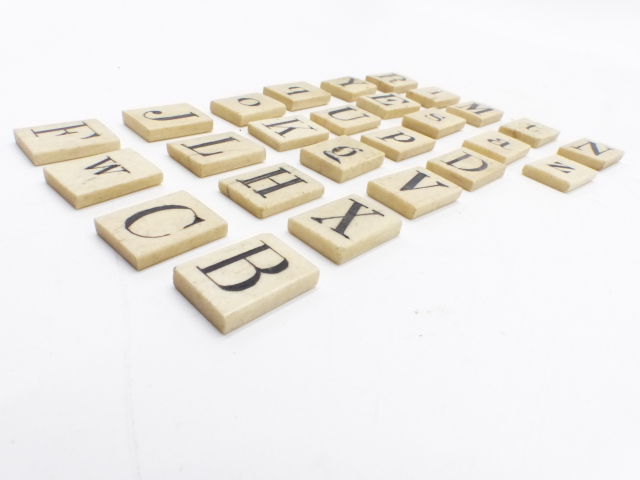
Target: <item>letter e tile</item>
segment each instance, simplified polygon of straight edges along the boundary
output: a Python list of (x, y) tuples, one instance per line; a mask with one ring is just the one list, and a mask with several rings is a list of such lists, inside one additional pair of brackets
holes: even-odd
[(561, 146), (558, 151), (559, 155), (584, 165), (595, 170), (602, 170), (618, 162), (624, 156), (624, 151), (606, 145), (598, 142), (592, 141), (586, 138), (582, 138), (574, 142)]
[(396, 162), (401, 161), (432, 150), (437, 142), (433, 139), (408, 128), (400, 127), (381, 130), (361, 136), (361, 141), (385, 153), (386, 157)]
[(508, 135), (525, 143), (534, 148), (538, 148), (554, 141), (558, 138), (560, 131), (525, 118), (522, 118), (500, 126), (499, 131), (504, 134)]
[(127, 110), (122, 112), (124, 124), (148, 142), (157, 141), (209, 132), (213, 130), (213, 121), (208, 115), (188, 104), (177, 104), (164, 106)]
[(257, 93), (250, 93), (252, 94), (243, 95), (217, 100), (211, 101), (210, 106), (211, 112), (237, 126), (241, 127), (246, 126), (249, 122), (273, 118), (280, 117), (286, 114), (286, 108), (284, 104), (263, 94)]
[(504, 116), (502, 111), (484, 104), (472, 101), (456, 105), (449, 106), (446, 108), (447, 112), (465, 119), (467, 123), (475, 127), (481, 127), (498, 121)]
[(348, 102), (354, 102), (359, 96), (363, 95), (374, 94), (377, 89), (376, 85), (372, 83), (352, 77), (343, 77), (338, 79), (323, 81), (321, 84), (321, 88), (336, 97)]
[(429, 160), (427, 164), (427, 169), (458, 185), (464, 189), (470, 192), (478, 189), (500, 178), (505, 174), (506, 166), (488, 157), (466, 148), (460, 148), (442, 156)]
[(558, 155), (554, 155), (538, 160), (524, 166), (522, 173), (526, 176), (541, 183), (564, 193), (567, 193), (590, 182), (597, 175), (597, 171), (583, 165), (574, 161)]
[(248, 130), (250, 134), (279, 152), (290, 150), (314, 144), (329, 139), (329, 131), (314, 122), (311, 121), (302, 116), (285, 117), (249, 123)]
[(365, 95), (358, 97), (355, 105), (383, 119), (391, 119), (400, 117), (417, 111), (421, 108), (418, 103), (400, 96), (393, 93), (382, 93), (384, 94)]
[(314, 86), (306, 82), (296, 82), (266, 87), (262, 90), (264, 94), (284, 104), (289, 111), (295, 111), (324, 105), (328, 104), (331, 98), (331, 94), (324, 90)]

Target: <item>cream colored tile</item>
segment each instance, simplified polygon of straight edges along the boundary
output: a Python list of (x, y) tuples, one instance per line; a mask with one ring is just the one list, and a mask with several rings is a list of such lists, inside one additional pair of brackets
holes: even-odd
[(402, 124), (406, 127), (435, 139), (443, 137), (459, 131), (463, 129), (466, 123), (465, 119), (436, 108), (430, 108), (428, 109), (419, 111), (406, 116), (402, 119)]
[(427, 165), (427, 169), (458, 185), (468, 191), (474, 191), (502, 177), (506, 169), (505, 165), (483, 155), (466, 148), (460, 148), (449, 153), (428, 161)]
[(459, 103), (460, 101), (460, 96), (437, 87), (433, 86), (429, 87), (426, 87), (410, 90), (406, 93), (406, 97), (419, 103), (426, 108), (442, 108)]
[(504, 116), (502, 111), (484, 104), (472, 101), (463, 103), (456, 105), (446, 107), (447, 112), (448, 112), (463, 118), (471, 125), (477, 127), (481, 127), (498, 121)]
[(124, 123), (132, 130), (148, 142), (157, 141), (209, 132), (213, 130), (213, 121), (208, 115), (187, 103), (122, 111)]
[(270, 97), (260, 93), (249, 93), (251, 94), (242, 95), (211, 101), (210, 105), (210, 109), (212, 113), (237, 126), (241, 127), (246, 126), (249, 122), (273, 118), (280, 117), (286, 114), (286, 108), (284, 104)]
[(352, 77), (343, 77), (338, 79), (323, 81), (321, 84), (321, 88), (336, 97), (349, 102), (354, 102), (358, 96), (372, 94), (376, 92), (377, 88), (375, 84)]
[(248, 130), (250, 134), (279, 152), (295, 149), (314, 144), (329, 139), (329, 131), (314, 122), (311, 121), (302, 116), (292, 116), (254, 122), (249, 123)]
[(383, 152), (386, 157), (394, 161), (401, 161), (432, 150), (436, 144), (435, 140), (431, 138), (404, 127), (395, 127), (374, 132), (361, 136), (361, 141)]
[(595, 170), (601, 170), (610, 166), (618, 162), (624, 156), (624, 151), (606, 145), (602, 143), (593, 141), (586, 138), (583, 138), (559, 147), (558, 154), (564, 157), (575, 161)]
[(31, 161), (37, 166), (48, 164), (109, 152), (120, 148), (120, 139), (99, 121), (95, 119), (90, 119), (35, 127), (15, 129), (14, 136), (17, 144)]
[(249, 140), (237, 133), (230, 132), (219, 134), (192, 138), (166, 144), (170, 156), (198, 176), (204, 177), (262, 162), (266, 159), (266, 151), (264, 147)]
[(219, 182), (219, 189), (226, 196), (258, 218), (265, 218), (316, 199), (321, 197), (325, 191), (322, 184), (300, 171), (285, 163), (281, 163), (226, 178)]
[(316, 286), (320, 273), (318, 268), (272, 234), (262, 234), (178, 266), (174, 269), (173, 280), (175, 286), (221, 333), (225, 334), (286, 303)]
[(382, 244), (395, 237), (400, 233), (401, 225), (401, 220), (393, 211), (373, 200), (354, 195), (348, 196), (289, 219), (288, 226), (289, 232), (337, 264), (342, 264)]
[(95, 225), (98, 234), (137, 270), (141, 270), (155, 264), (223, 237), (227, 235), (228, 227), (226, 221), (186, 191), (181, 191), (96, 218)]
[(397, 93), (404, 93), (410, 90), (417, 88), (418, 82), (400, 74), (392, 73), (386, 73), (384, 74), (366, 76), (366, 80), (376, 85), (381, 92), (390, 93), (390, 92)]
[(383, 119), (391, 119), (400, 117), (420, 110), (420, 105), (413, 101), (392, 93), (381, 93), (383, 94), (365, 95), (358, 97), (355, 105)]
[(384, 153), (345, 135), (301, 149), (300, 160), (301, 164), (339, 183), (343, 182), (380, 167), (384, 160)]
[(560, 131), (525, 118), (522, 118), (500, 126), (499, 131), (523, 142), (534, 148), (538, 148), (549, 143), (554, 141), (558, 138)]
[(548, 157), (538, 160), (524, 166), (522, 173), (526, 176), (563, 193), (567, 193), (591, 181), (597, 175), (597, 171), (583, 165), (582, 164), (558, 155), (553, 155)]
[(529, 145), (513, 138), (495, 131), (486, 131), (464, 141), (463, 147), (468, 148), (506, 165), (526, 156), (530, 149)]
[(331, 98), (331, 94), (324, 90), (314, 86), (306, 82), (297, 82), (295, 83), (290, 83), (265, 87), (263, 93), (268, 96), (284, 104), (289, 111), (295, 111), (324, 105), (328, 104)]
[(400, 172), (373, 180), (368, 183), (367, 194), (378, 201), (409, 219), (413, 219), (455, 202), (461, 196), (462, 188), (432, 172), (420, 167), (414, 167)]
[(74, 160), (44, 167), (44, 175), (47, 183), (76, 209), (82, 208), (163, 183), (163, 172), (153, 164), (130, 148), (112, 152)]
[(356, 106), (348, 105), (344, 105), (320, 111), (312, 112), (310, 116), (311, 120), (322, 126), (337, 135), (349, 135), (372, 129), (378, 127), (381, 123), (381, 119), (377, 116), (362, 109)]

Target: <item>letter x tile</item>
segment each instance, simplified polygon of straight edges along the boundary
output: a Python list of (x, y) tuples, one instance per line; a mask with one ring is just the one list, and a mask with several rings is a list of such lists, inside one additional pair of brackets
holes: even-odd
[(187, 192), (181, 191), (96, 218), (95, 225), (98, 234), (137, 270), (141, 270), (155, 264), (223, 237), (227, 235), (228, 227), (226, 221)]
[(486, 131), (464, 141), (463, 146), (477, 152), (506, 165), (526, 156), (530, 149), (529, 145), (525, 143), (503, 134), (496, 131)]
[(538, 160), (524, 166), (522, 173), (526, 176), (543, 184), (560, 191), (560, 192), (567, 193), (590, 182), (597, 175), (597, 171), (559, 155), (553, 155), (548, 157)]
[(355, 195), (348, 196), (289, 219), (288, 226), (289, 232), (338, 265), (342, 264), (378, 246), (399, 235), (401, 227), (401, 220), (393, 211), (373, 200)]
[(417, 88), (418, 82), (402, 75), (394, 73), (386, 73), (384, 74), (366, 76), (366, 80), (376, 85), (381, 92), (390, 93), (390, 92), (399, 93), (404, 93), (410, 90)]
[(297, 116), (293, 117), (284, 117), (273, 119), (254, 122), (249, 123), (248, 129), (249, 133), (274, 149), (279, 152), (295, 149), (314, 144), (329, 139), (329, 131), (314, 122), (311, 121), (302, 116)]
[(381, 123), (381, 119), (377, 116), (362, 109), (356, 106), (347, 105), (345, 106), (333, 107), (329, 109), (320, 111), (312, 112), (310, 116), (311, 120), (324, 127), (336, 135), (349, 135), (372, 129), (378, 127)]
[(245, 126), (250, 122), (272, 118), (280, 117), (286, 114), (286, 108), (284, 104), (270, 97), (260, 93), (253, 93), (211, 101), (210, 105), (210, 109), (212, 113), (240, 127)]
[(461, 97), (438, 87), (432, 86), (411, 90), (406, 93), (406, 97), (419, 103), (426, 108), (442, 108), (459, 103)]
[(377, 88), (375, 84), (352, 77), (343, 77), (338, 79), (323, 81), (321, 84), (321, 88), (336, 97), (348, 102), (354, 102), (359, 96), (376, 93)]
[(44, 173), (47, 183), (76, 209), (82, 208), (102, 202), (146, 188), (161, 184), (163, 180), (163, 173), (159, 168), (131, 149), (124, 149), (44, 167)]
[(558, 154), (566, 158), (573, 160), (595, 170), (602, 170), (618, 162), (624, 156), (624, 151), (605, 145), (605, 144), (593, 141), (586, 138), (583, 138), (562, 146), (558, 149)]
[(474, 191), (503, 176), (506, 169), (504, 165), (488, 157), (473, 151), (466, 148), (460, 148), (449, 153), (428, 161), (427, 165), (427, 169), (458, 185), (468, 191)]
[(522, 118), (500, 126), (499, 131), (523, 142), (534, 148), (538, 148), (556, 140), (560, 133), (560, 131), (525, 118)]
[(380, 167), (384, 160), (384, 153), (352, 138), (347, 136), (342, 136), (301, 149), (300, 157), (301, 164), (339, 183), (343, 182)]
[(331, 98), (331, 94), (324, 90), (314, 86), (306, 82), (298, 82), (264, 87), (263, 93), (268, 96), (284, 104), (289, 111), (295, 111), (324, 105), (328, 104)]
[(120, 148), (120, 139), (96, 119), (83, 120), (29, 128), (22, 128), (14, 130), (15, 141), (33, 164), (37, 166), (79, 158), (109, 152)]
[(213, 121), (208, 115), (188, 104), (171, 105), (128, 110), (122, 112), (124, 124), (148, 142), (157, 141), (209, 132), (213, 130)]
[(393, 93), (381, 93), (383, 94), (365, 95), (358, 97), (356, 102), (357, 106), (383, 119), (391, 119), (401, 117), (410, 113), (417, 112), (420, 108), (420, 104)]
[(266, 159), (266, 151), (264, 147), (249, 140), (237, 133), (228, 132), (220, 134), (196, 137), (166, 144), (170, 156), (198, 176), (203, 177), (216, 174), (262, 162)]
[(386, 157), (396, 162), (404, 160), (429, 151), (433, 149), (436, 143), (434, 139), (404, 127), (399, 127), (376, 131), (366, 135), (361, 135), (361, 141), (385, 153)]
[(176, 289), (194, 305), (221, 333), (225, 334), (284, 304), (315, 287), (319, 278), (319, 269), (283, 242), (271, 234), (262, 234), (178, 266), (174, 270), (173, 281)]
[(428, 109), (419, 111), (403, 117), (402, 124), (406, 127), (435, 139), (438, 139), (459, 131), (463, 129), (466, 123), (465, 119), (453, 114), (447, 113), (443, 110), (435, 108)]
[(321, 197), (324, 192), (324, 185), (300, 171), (285, 163), (279, 164), (248, 172), (224, 179), (219, 182), (219, 189), (226, 196), (258, 218), (265, 218)]
[(472, 101), (451, 106), (446, 107), (447, 112), (456, 115), (465, 119), (468, 124), (476, 127), (480, 127), (499, 121), (503, 116), (503, 112), (487, 105)]

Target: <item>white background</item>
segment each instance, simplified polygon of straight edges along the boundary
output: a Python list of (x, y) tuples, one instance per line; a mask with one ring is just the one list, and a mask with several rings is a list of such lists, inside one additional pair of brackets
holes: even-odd
[[(0, 137), (1, 195), (0, 474), (1, 479), (380, 479), (497, 480), (640, 479), (640, 317), (638, 305), (640, 170), (637, 161), (640, 67), (637, 1), (509, 1), (429, 2), (264, 1), (260, 2), (13, 2), (3, 7)], [(310, 172), (327, 187), (324, 198), (260, 221), (220, 194), (216, 184), (226, 173), (201, 180), (167, 156), (165, 142), (148, 144), (122, 124), (121, 110), (187, 102), (207, 112), (210, 100), (262, 90), (265, 85), (381, 73), (391, 70), (505, 110), (504, 122), (525, 116), (562, 130), (560, 139), (508, 167), (505, 177), (443, 209), (403, 225), (400, 237), (342, 266), (336, 266), (285, 231), (287, 218), (350, 193), (364, 194), (368, 180), (417, 165), (453, 149), (480, 130), (471, 127), (438, 141), (435, 151), (398, 163), (386, 159), (382, 168), (340, 185)], [(172, 267), (264, 231), (274, 233), (321, 268), (319, 287), (227, 336), (220, 335), (172, 286)], [(77, 212), (44, 183), (42, 168), (34, 167), (13, 142), (12, 129), (96, 117), (165, 172), (165, 184)], [(182, 189), (190, 191), (229, 221), (229, 237), (137, 273), (94, 233), (93, 217)], [(622, 161), (573, 194), (562, 194), (520, 175), (524, 164), (555, 152), (559, 145), (586, 136), (628, 151)], [(286, 161), (299, 168), (298, 150), (279, 154), (268, 147), (267, 165)], [(214, 134), (238, 129), (216, 117)], [(383, 122), (383, 128), (400, 124), (398, 119)]]

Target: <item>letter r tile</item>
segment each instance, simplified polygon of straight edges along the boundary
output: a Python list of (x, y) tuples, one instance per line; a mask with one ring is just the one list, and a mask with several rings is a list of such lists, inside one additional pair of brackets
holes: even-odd
[(466, 148), (460, 148), (444, 155), (435, 158), (428, 161), (427, 166), (428, 170), (435, 173), (456, 184), (466, 190), (471, 192), (480, 188), (500, 178), (505, 174), (506, 166), (486, 156)]
[(174, 287), (223, 334), (234, 330), (315, 287), (319, 278), (319, 269), (283, 242), (271, 234), (262, 234), (175, 267), (173, 277)]
[(381, 92), (390, 93), (405, 93), (410, 90), (417, 88), (418, 82), (407, 77), (396, 73), (384, 73), (386, 74), (371, 75), (367, 76), (366, 80), (376, 85)]
[(148, 142), (157, 141), (209, 132), (213, 130), (213, 121), (208, 115), (188, 104), (171, 105), (128, 110), (122, 112), (124, 124)]

